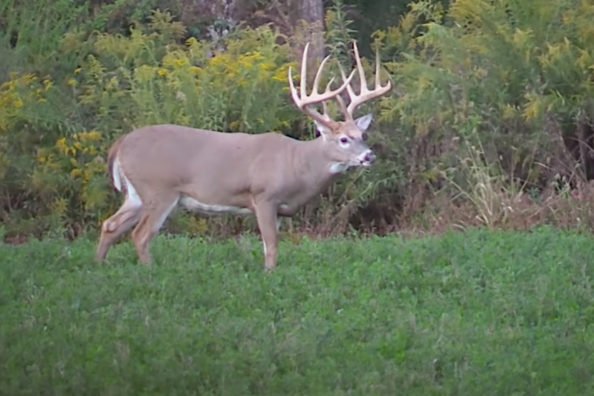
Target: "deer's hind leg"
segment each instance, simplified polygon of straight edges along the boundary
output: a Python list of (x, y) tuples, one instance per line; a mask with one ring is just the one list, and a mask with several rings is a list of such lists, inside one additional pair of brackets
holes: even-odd
[(149, 194), (152, 198), (151, 201), (144, 204), (140, 216), (138, 223), (132, 232), (132, 236), (140, 261), (145, 264), (150, 264), (151, 260), (151, 256), (149, 250), (149, 246), (151, 241), (156, 235), (163, 224), (171, 212), (176, 206), (179, 200), (179, 194), (175, 192), (167, 192), (163, 193)]
[(141, 201), (137, 197), (133, 196), (127, 195), (125, 201), (115, 214), (103, 222), (102, 226), (100, 239), (96, 253), (96, 260), (101, 262), (104, 261), (111, 246), (125, 233), (130, 230), (133, 226), (137, 224), (140, 218), (143, 206)]

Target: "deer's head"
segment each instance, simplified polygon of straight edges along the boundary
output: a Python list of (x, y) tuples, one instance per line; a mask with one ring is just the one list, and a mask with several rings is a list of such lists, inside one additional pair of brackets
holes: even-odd
[[(376, 157), (367, 144), (368, 129), (372, 120), (372, 115), (368, 114), (354, 119), (354, 113), (357, 107), (366, 102), (388, 93), (392, 88), (390, 80), (383, 86), (380, 81), (380, 68), (379, 53), (376, 52), (375, 88), (369, 90), (356, 43), (353, 43), (356, 64), (356, 68), (347, 77), (341, 67), (341, 72), (343, 83), (339, 88), (332, 90), (331, 85), (334, 79), (331, 79), (323, 93), (319, 93), (319, 84), (324, 66), (329, 59), (329, 55), (323, 59), (317, 71), (313, 84), (312, 92), (308, 95), (306, 91), (307, 56), (309, 43), (305, 46), (302, 60), (299, 92), (295, 87), (292, 76), (291, 68), (289, 68), (289, 81), (292, 97), (299, 109), (313, 119), (326, 145), (326, 150), (332, 161), (336, 164), (333, 171), (339, 172), (347, 168), (361, 166), (367, 167), (373, 163)], [(345, 120), (337, 121), (329, 116), (327, 109), (327, 100), (335, 99), (338, 103)], [(350, 83), (357, 72), (360, 83), (359, 93), (356, 93)], [(348, 106), (342, 96), (345, 91), (348, 95), (349, 101)], [(314, 107), (321, 104), (323, 108), (323, 114)]]

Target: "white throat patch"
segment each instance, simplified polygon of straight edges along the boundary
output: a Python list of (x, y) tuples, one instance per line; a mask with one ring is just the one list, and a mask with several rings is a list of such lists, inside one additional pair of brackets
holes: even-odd
[(345, 172), (349, 167), (349, 163), (339, 162), (335, 162), (331, 164), (329, 169), (331, 174), (336, 174)]

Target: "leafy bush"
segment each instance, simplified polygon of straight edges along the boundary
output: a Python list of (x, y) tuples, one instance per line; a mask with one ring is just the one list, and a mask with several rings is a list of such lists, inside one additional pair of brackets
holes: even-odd
[[(391, 170), (395, 173), (403, 169), (408, 181), (397, 188), (405, 198), (401, 208), (417, 209), (431, 201), (431, 192), (444, 192), (454, 199), (462, 189), (470, 200), (484, 200), (474, 208), (484, 207), (486, 198), (476, 187), (477, 178), (468, 176), (460, 161), (469, 160), (499, 180), (493, 194), (504, 194), (520, 187), (522, 193), (543, 193), (560, 181), (573, 187), (593, 176), (594, 164), (591, 159), (594, 117), (594, 75), (591, 19), (594, 15), (592, 2), (577, 0), (524, 2), (503, 0), (492, 1), (458, 0), (445, 9), (438, 3), (419, 1), (411, 3), (410, 9), (397, 26), (376, 33), (376, 39), (381, 41), (397, 88), (396, 95), (382, 104), (381, 118), (385, 128), (397, 129), (400, 133), (387, 135)], [(467, 147), (480, 148), (479, 154), (468, 157), (465, 153)]]
[[(371, 171), (357, 171), (337, 183), (319, 200), (305, 208), (292, 225), (326, 234), (347, 232), (351, 229), (381, 231), (400, 226), (432, 227), (446, 224), (504, 226), (548, 221), (568, 226), (560, 208), (582, 208), (584, 213), (567, 212), (574, 225), (592, 225), (589, 207), (575, 198), (591, 191), (587, 181), (594, 177), (594, 85), (594, 31), (591, 24), (594, 6), (585, 0), (519, 2), (510, 0), (461, 0), (451, 3), (440, 1), (414, 1), (396, 25), (374, 33), (372, 49), (378, 48), (395, 87), (393, 95), (366, 106), (378, 116), (370, 142), (381, 158)], [(251, 28), (240, 25), (211, 40), (182, 23), (177, 0), (136, 2), (121, 0), (90, 7), (63, 2), (19, 2), (8, 0), (0, 6), (0, 100), (0, 214), (7, 237), (22, 234), (41, 235), (50, 231), (74, 236), (93, 228), (119, 205), (104, 170), (107, 148), (118, 136), (142, 125), (168, 122), (222, 131), (262, 132), (275, 130), (300, 138), (313, 137), (312, 123), (294, 109), (287, 90), (287, 70), (295, 55), (287, 43), (299, 47), (302, 36), (285, 37), (270, 25)], [(327, 52), (338, 57), (348, 67), (349, 40), (360, 39), (348, 7), (336, 0), (325, 15)], [(240, 224), (220, 220), (177, 218), (169, 229), (202, 232)], [(169, 4), (178, 14), (159, 11), (155, 5)], [(371, 61), (363, 64), (371, 73)]]
[[(110, 144), (116, 137), (137, 127), (149, 124), (174, 123), (222, 131), (264, 132), (273, 130), (286, 131), (299, 115), (290, 105), (287, 89), (288, 48), (278, 44), (278, 33), (269, 27), (241, 30), (225, 39), (225, 52), (214, 48), (210, 43), (192, 38), (180, 43), (186, 29), (165, 13), (156, 12), (148, 25), (133, 28), (128, 36), (105, 33), (92, 34), (83, 46), (90, 51), (82, 63), (60, 81), (31, 74), (15, 74), (0, 88), (2, 147), (0, 154), (0, 178), (6, 187), (1, 205), (9, 210), (11, 218), (5, 213), (10, 232), (45, 232), (50, 228), (65, 227), (70, 235), (78, 235), (89, 226), (95, 228), (101, 219), (116, 208), (118, 203), (111, 194), (106, 173), (105, 158)], [(57, 103), (62, 94), (68, 98)], [(36, 223), (37, 230), (29, 229)]]

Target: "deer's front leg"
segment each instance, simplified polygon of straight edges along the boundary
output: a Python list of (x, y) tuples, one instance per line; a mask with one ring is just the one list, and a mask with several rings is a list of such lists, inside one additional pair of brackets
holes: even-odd
[(258, 225), (261, 235), (265, 259), (265, 269), (268, 271), (275, 269), (277, 261), (278, 236), (277, 225), (277, 210), (276, 206), (268, 202), (261, 202), (255, 205), (255, 209)]

